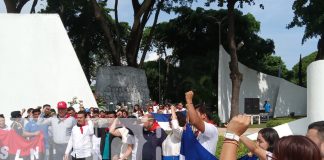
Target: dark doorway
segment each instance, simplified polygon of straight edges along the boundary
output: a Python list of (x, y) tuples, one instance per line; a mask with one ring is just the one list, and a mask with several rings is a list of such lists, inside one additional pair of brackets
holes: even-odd
[(245, 98), (244, 113), (247, 114), (259, 114), (259, 98)]

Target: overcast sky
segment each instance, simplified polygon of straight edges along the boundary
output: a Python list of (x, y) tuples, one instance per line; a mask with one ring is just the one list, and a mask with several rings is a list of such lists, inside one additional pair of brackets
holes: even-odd
[[(294, 28), (289, 30), (285, 28), (288, 23), (292, 20), (293, 16), (292, 6), (293, 0), (256, 0), (257, 2), (255, 6), (251, 6), (245, 5), (242, 10), (244, 14), (249, 13), (253, 14), (256, 18), (256, 20), (261, 22), (261, 30), (258, 34), (263, 38), (269, 38), (275, 41), (275, 49), (276, 55), (281, 56), (286, 65), (289, 70), (299, 61), (299, 55), (305, 56), (312, 52), (317, 50), (317, 44), (318, 38), (308, 39), (302, 46), (301, 42), (304, 32), (304, 28)], [(131, 23), (133, 18), (133, 14), (131, 11), (131, 0), (121, 0), (119, 3), (119, 17), (120, 21), (126, 21)], [(170, 15), (162, 12), (159, 18), (159, 22), (166, 21), (177, 16), (173, 14)], [(6, 13), (6, 11), (3, 0), (0, 0), (0, 13)], [(152, 53), (147, 56), (147, 60), (152, 60), (157, 58), (156, 54)], [(31, 2), (30, 2), (23, 8), (23, 12), (27, 13), (30, 8)], [(195, 3), (191, 6), (195, 8), (198, 6), (203, 6), (203, 0), (199, 0), (199, 3)], [(210, 7), (204, 7), (207, 9), (220, 9), (215, 4)], [(36, 10), (45, 7), (45, 4), (38, 5)], [(259, 8), (260, 3), (264, 4), (264, 9)], [(114, 4), (109, 3), (109, 5), (111, 8)], [(111, 0), (107, 2), (113, 2)], [(152, 23), (152, 19), (150, 22)]]

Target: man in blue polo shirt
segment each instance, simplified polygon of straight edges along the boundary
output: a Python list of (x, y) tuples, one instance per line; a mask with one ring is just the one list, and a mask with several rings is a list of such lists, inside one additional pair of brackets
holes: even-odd
[[(45, 125), (41, 125), (37, 124), (37, 121), (41, 113), (41, 110), (39, 109), (33, 109), (32, 113), (32, 117), (33, 119), (28, 122), (23, 130), (32, 133), (40, 132), (40, 130), (43, 134), (44, 136), (43, 142), (44, 141), (45, 146), (46, 150), (44, 158), (44, 160), (46, 160), (48, 159), (49, 151), (49, 144), (48, 139), (49, 141), (48, 129), (48, 125), (44, 124)], [(31, 138), (33, 137), (28, 137)]]

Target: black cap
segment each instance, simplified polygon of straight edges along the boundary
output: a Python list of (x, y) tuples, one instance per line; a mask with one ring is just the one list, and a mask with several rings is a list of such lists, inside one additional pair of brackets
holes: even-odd
[(21, 118), (21, 114), (20, 111), (15, 111), (11, 112), (11, 118)]

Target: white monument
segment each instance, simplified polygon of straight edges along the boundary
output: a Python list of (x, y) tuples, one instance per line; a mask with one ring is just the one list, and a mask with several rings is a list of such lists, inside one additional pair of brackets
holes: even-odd
[[(307, 92), (306, 88), (301, 87), (285, 80), (280, 78), (262, 73), (249, 68), (243, 64), (239, 63), (239, 70), (243, 75), (243, 79), (240, 90), (239, 105), (239, 113), (245, 113), (244, 106), (245, 98), (259, 98), (260, 102), (259, 107), (261, 108), (263, 105), (265, 100), (269, 100), (271, 105), (274, 110), (274, 117), (278, 117), (289, 116), (290, 113), (293, 112), (297, 115), (306, 116), (307, 112)], [(228, 121), (230, 116), (231, 98), (231, 83), (229, 65), (230, 59), (230, 55), (226, 52), (222, 46), (220, 46), (219, 55), (219, 62), (218, 85), (218, 111), (221, 121), (224, 122)]]
[[(307, 69), (307, 89), (293, 84), (283, 79), (261, 73), (251, 69), (240, 63), (239, 64), (239, 69), (242, 74), (243, 72), (243, 81), (241, 85), (239, 104), (239, 108), (241, 113), (245, 112), (243, 106), (245, 97), (254, 97), (262, 99), (270, 98), (270, 102), (274, 108), (274, 116), (288, 116), (290, 112), (294, 112), (298, 115), (306, 115), (308, 117), (274, 127), (277, 131), (280, 137), (291, 135), (306, 135), (308, 125), (313, 122), (324, 120), (324, 100), (322, 92), (324, 91), (324, 60), (319, 61), (316, 61), (310, 64)], [(227, 121), (230, 113), (231, 83), (229, 76), (230, 70), (229, 72), (228, 63), (231, 59), (222, 46), (220, 46), (219, 70), (218, 107), (221, 120)], [(258, 134), (253, 134), (248, 137), (255, 140)]]
[(85, 107), (98, 107), (87, 81), (76, 54), (59, 16), (55, 14), (0, 14), (0, 83), (0, 95), (1, 99), (0, 104), (1, 108), (0, 113), (3, 113), (8, 119), (11, 111), (18, 110), (25, 108), (41, 106), (45, 104), (49, 104), (56, 109), (56, 105), (58, 101), (71, 101), (73, 97), (77, 97), (78, 99), (83, 101)]
[[(324, 106), (323, 108), (324, 100), (323, 95), (322, 93), (324, 89), (324, 82), (323, 84), (324, 76), (324, 60), (320, 60), (318, 61), (313, 62), (308, 66), (307, 71), (307, 117), (288, 123), (274, 127), (277, 131), (280, 137), (290, 135), (305, 135), (307, 131), (308, 125), (313, 122), (319, 121), (323, 121), (324, 119)], [(249, 136), (249, 138), (254, 139), (256, 139), (257, 135), (258, 134), (254, 134)]]

